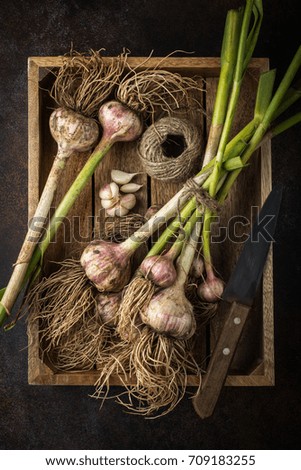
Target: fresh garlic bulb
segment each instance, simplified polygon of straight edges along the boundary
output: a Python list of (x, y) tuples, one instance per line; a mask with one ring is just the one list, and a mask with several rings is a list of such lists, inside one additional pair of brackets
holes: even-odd
[(197, 293), (199, 297), (203, 300), (207, 302), (217, 302), (221, 299), (224, 289), (224, 284), (222, 280), (214, 276), (214, 277), (210, 278), (209, 280), (207, 279), (202, 283), (198, 286)]
[(115, 327), (117, 320), (117, 314), (120, 304), (122, 295), (120, 291), (117, 293), (100, 293), (95, 297), (96, 303), (96, 312), (100, 317), (103, 323), (110, 327)]
[(160, 333), (180, 339), (188, 339), (195, 333), (196, 327), (196, 323), (193, 311), (193, 307), (186, 297), (182, 287), (176, 283), (172, 286), (161, 290), (153, 296), (146, 309), (141, 312), (141, 318), (144, 323), (148, 325), (156, 331)]
[(120, 188), (120, 190), (124, 193), (134, 193), (138, 191), (143, 185), (141, 185), (134, 183), (127, 183), (129, 184), (122, 185)]
[(102, 199), (109, 200), (114, 198), (118, 198), (119, 194), (119, 186), (114, 182), (110, 182), (112, 183), (106, 184), (100, 189), (99, 193), (99, 197)]
[(146, 257), (142, 262), (140, 266), (140, 270), (146, 278), (151, 280), (154, 284), (160, 287), (168, 287), (174, 284), (177, 277), (177, 273), (172, 259), (171, 259), (166, 255), (156, 255), (154, 256)]
[(112, 242), (100, 240), (94, 240), (84, 250), (80, 258), (80, 262), (88, 278), (100, 292), (119, 292), (129, 281), (131, 274), (131, 266), (130, 259), (132, 252), (125, 249), (123, 245)]
[(124, 185), (130, 182), (134, 176), (135, 176), (139, 173), (129, 173), (119, 170), (114, 170), (114, 168), (111, 172), (111, 177), (113, 182), (118, 183), (116, 184)]

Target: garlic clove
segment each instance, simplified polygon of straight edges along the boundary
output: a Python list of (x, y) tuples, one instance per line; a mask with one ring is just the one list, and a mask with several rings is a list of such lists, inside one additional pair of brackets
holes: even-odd
[(129, 213), (129, 209), (126, 208), (119, 204), (118, 204), (115, 211), (115, 216), (120, 217), (122, 217), (128, 214)]
[(128, 214), (130, 210), (120, 205), (120, 203), (118, 203), (113, 206), (113, 207), (106, 209), (106, 216), (111, 217), (122, 217)]
[(117, 198), (119, 195), (119, 187), (115, 182), (111, 182), (110, 185), (111, 192), (112, 194), (112, 198)]
[(114, 207), (117, 202), (118, 202), (118, 198), (114, 197), (116, 198), (108, 199), (101, 199), (101, 205), (104, 209), (108, 209)]
[(112, 207), (106, 209), (106, 216), (111, 217), (115, 217), (116, 213), (117, 204)]
[(99, 197), (102, 199), (108, 199), (117, 198), (119, 195), (119, 187), (116, 183), (113, 182), (103, 185), (99, 191)]
[(128, 183), (126, 184), (121, 186), (120, 189), (123, 193), (134, 193), (138, 191), (143, 185), (141, 185), (134, 183)]
[(125, 208), (129, 210), (133, 208), (136, 204), (136, 196), (133, 194), (126, 194), (120, 198), (120, 205)]
[(115, 169), (111, 170), (111, 177), (113, 181), (114, 182), (118, 184), (123, 185), (129, 183), (135, 175), (139, 174), (137, 173), (129, 173), (119, 170), (113, 170)]
[(110, 186), (110, 184), (106, 184), (100, 188), (99, 193), (99, 197), (102, 199), (111, 199), (112, 197), (112, 192)]

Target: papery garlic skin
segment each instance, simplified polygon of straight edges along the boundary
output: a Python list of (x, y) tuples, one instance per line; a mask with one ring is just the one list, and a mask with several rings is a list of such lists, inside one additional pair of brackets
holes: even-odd
[(82, 152), (90, 150), (97, 141), (99, 134), (99, 129), (97, 123), (92, 119), (84, 116), (69, 109), (62, 108), (58, 108), (52, 112), (49, 122), (50, 130), (52, 136), (58, 144), (59, 148), (63, 150), (67, 149), (71, 151), (75, 151)]
[(111, 144), (116, 141), (129, 142), (137, 139), (141, 134), (143, 129), (143, 125), (140, 117), (125, 105), (115, 100), (104, 103), (100, 108), (98, 115), (99, 121), (103, 128), (103, 134), (102, 138), (104, 141), (108, 140)]
[(159, 333), (168, 335), (178, 339), (189, 339), (195, 333), (196, 327), (196, 323), (193, 311), (193, 307), (186, 297), (181, 286), (174, 284), (173, 286), (163, 289), (153, 296), (148, 306), (141, 314), (141, 318), (143, 322)]
[(130, 279), (131, 273), (131, 266), (130, 259), (131, 253), (126, 252), (122, 247), (123, 246), (113, 242), (100, 240), (100, 241), (97, 240), (90, 243), (84, 250), (80, 259), (80, 263), (89, 279), (100, 292), (120, 292)]

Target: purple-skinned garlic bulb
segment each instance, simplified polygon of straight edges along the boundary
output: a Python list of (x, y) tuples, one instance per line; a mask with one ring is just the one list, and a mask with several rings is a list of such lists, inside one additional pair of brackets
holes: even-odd
[(168, 254), (164, 255), (157, 255), (146, 257), (141, 264), (139, 268), (145, 278), (150, 279), (156, 286), (161, 287), (168, 287), (174, 284), (177, 277), (177, 272), (175, 268), (174, 263), (172, 258)]
[(224, 284), (222, 280), (214, 275), (214, 274), (208, 275), (205, 281), (198, 286), (197, 293), (201, 300), (211, 303), (217, 302), (221, 299), (224, 289)]
[(163, 289), (154, 295), (146, 309), (141, 314), (141, 318), (144, 323), (159, 333), (168, 335), (178, 339), (189, 339), (195, 333), (196, 323), (193, 311), (193, 307), (186, 297), (181, 283), (176, 282), (173, 286)]
[(113, 242), (100, 240), (100, 241), (95, 240), (88, 245), (83, 252), (80, 259), (80, 263), (89, 279), (100, 292), (119, 292), (129, 281), (131, 274), (131, 264), (130, 259), (133, 252), (124, 248), (123, 243), (119, 244)]
[[(190, 269), (194, 258), (199, 236), (200, 236), (201, 227), (201, 223), (196, 223), (189, 239), (183, 246), (180, 257), (176, 261), (176, 270), (177, 276), (175, 281), (172, 286), (163, 289), (154, 295), (147, 306), (140, 313), (143, 322), (159, 333), (168, 335), (178, 339), (189, 339), (195, 333), (196, 327), (196, 323), (192, 304), (190, 303), (185, 294), (185, 286)], [(177, 251), (177, 245), (173, 245), (168, 254), (172, 252), (172, 258)]]
[(96, 303), (96, 311), (102, 322), (104, 324), (110, 327), (115, 327), (117, 322), (117, 315), (119, 308), (121, 300), (122, 295), (121, 291), (116, 293), (98, 293), (95, 299)]
[(140, 269), (144, 277), (152, 281), (156, 286), (164, 288), (172, 286), (175, 282), (177, 278), (177, 271), (175, 267), (174, 262), (181, 250), (183, 239), (182, 233), (176, 241), (166, 253), (162, 255), (149, 255), (145, 258), (141, 264)]
[(109, 101), (101, 106), (98, 115), (99, 121), (103, 128), (103, 134), (102, 139), (103, 141), (107, 140), (111, 143), (118, 141), (129, 142), (137, 139), (142, 132), (142, 122), (137, 114), (125, 105), (117, 101)]

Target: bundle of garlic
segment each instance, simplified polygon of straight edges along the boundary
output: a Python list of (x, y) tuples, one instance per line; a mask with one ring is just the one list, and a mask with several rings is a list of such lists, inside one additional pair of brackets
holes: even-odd
[[(104, 358), (100, 358), (101, 369), (99, 378), (96, 384), (95, 398), (103, 399), (108, 396), (108, 379), (113, 374), (117, 374), (136, 377), (136, 385), (129, 386), (125, 385), (128, 393), (118, 397), (118, 401), (132, 412), (151, 417), (161, 416), (171, 411), (185, 394), (187, 378), (188, 374), (200, 375), (200, 369), (193, 357), (190, 340), (197, 328), (192, 306), (185, 295), (185, 284), (194, 258), (202, 225), (197, 213), (186, 230), (187, 235), (192, 230), (190, 237), (184, 241), (182, 237), (175, 242), (169, 262), (176, 252), (181, 254), (176, 263), (175, 277), (166, 284), (165, 262), (156, 273), (168, 287), (161, 288), (150, 295), (148, 301), (137, 314), (134, 327), (136, 334), (129, 336), (127, 331), (122, 331), (123, 340), (113, 345)], [(117, 315), (117, 320), (120, 321), (120, 311)], [(132, 306), (127, 305), (128, 312)], [(117, 331), (121, 333), (118, 325)]]

